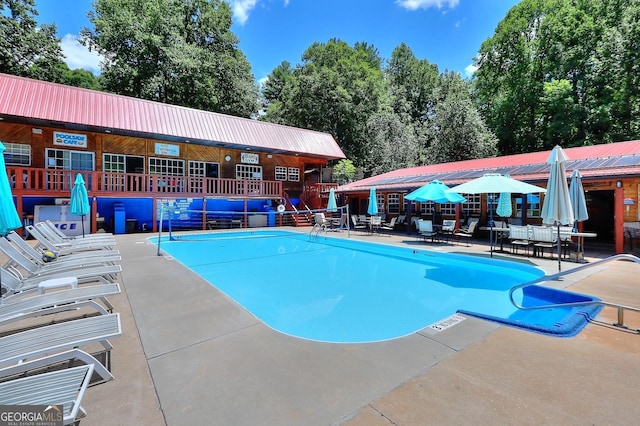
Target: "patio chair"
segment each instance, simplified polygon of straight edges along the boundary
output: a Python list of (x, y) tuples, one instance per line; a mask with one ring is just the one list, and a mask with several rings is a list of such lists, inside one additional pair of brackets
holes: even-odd
[(465, 239), (467, 242), (467, 246), (469, 246), (471, 241), (474, 236), (475, 231), (478, 221), (474, 220), (466, 227), (461, 227), (453, 232), (453, 236), (456, 240), (460, 241), (460, 239)]
[(397, 218), (395, 217), (394, 217), (387, 223), (383, 223), (380, 225), (380, 229), (384, 230), (393, 231), (395, 230), (395, 226)]
[[(36, 248), (27, 242), (18, 234), (14, 230), (4, 236), (14, 245), (27, 256), (31, 258), (35, 261), (41, 260), (46, 250), (43, 250), (42, 247)], [(57, 257), (57, 261), (67, 260), (79, 258), (107, 256), (112, 255), (118, 255), (120, 254), (118, 250), (103, 250), (99, 251), (89, 251), (64, 254)]]
[(368, 223), (359, 221), (359, 219), (357, 215), (353, 215), (351, 216), (353, 228), (355, 230), (360, 229), (364, 230), (367, 229), (367, 224)]
[(382, 218), (379, 216), (371, 216), (370, 219), (369, 223), (370, 231), (372, 232), (376, 232), (381, 226), (382, 222)]
[[(120, 317), (118, 313), (109, 314), (89, 317), (60, 322), (20, 331), (0, 337), (0, 366), (18, 364), (45, 355), (85, 346), (90, 344), (99, 343), (102, 347), (104, 352), (108, 354), (113, 347), (109, 339), (120, 336), (122, 332), (121, 328)], [(105, 356), (105, 367), (109, 370), (110, 356)]]
[(531, 247), (532, 243), (530, 236), (529, 226), (515, 225), (511, 225), (509, 228), (509, 239), (511, 246), (512, 252), (517, 254), (520, 248), (524, 248), (528, 257), (529, 255), (529, 248)]
[(0, 383), (0, 405), (40, 405), (48, 408), (57, 405), (62, 405), (62, 419), (64, 425), (77, 424), (81, 418), (85, 417), (86, 413), (80, 404), (88, 386), (94, 370), (94, 364), (88, 364), (75, 367), (20, 378)]
[(420, 219), (418, 222), (418, 233), (426, 242), (427, 238), (431, 238), (431, 242), (434, 242), (436, 237), (438, 233), (434, 230), (432, 221), (428, 220), (424, 220)]
[(33, 253), (27, 254), (19, 249), (6, 238), (0, 238), (0, 252), (4, 253), (12, 262), (21, 266), (30, 273), (35, 275), (40, 271), (44, 272), (59, 271), (71, 269), (76, 269), (80, 267), (96, 265), (111, 265), (115, 264), (121, 260), (121, 255), (113, 255), (99, 252), (76, 255), (70, 258), (64, 257), (46, 262), (43, 260), (43, 256), (38, 257), (36, 252), (34, 256)]
[(442, 224), (441, 230), (441, 234), (448, 242), (451, 237), (452, 237), (455, 230), (456, 221), (455, 220), (445, 219)]
[[(105, 284), (113, 283), (116, 275), (122, 271), (120, 264), (103, 266), (91, 267), (78, 269), (71, 272), (67, 271), (54, 274), (50, 274), (42, 276), (24, 277), (19, 273), (21, 272), (12, 267), (6, 268), (0, 266), (0, 272), (2, 279), (1, 285), (3, 297), (9, 297), (14, 294), (50, 288), (49, 284), (53, 281), (66, 281), (70, 278), (74, 279), (76, 283), (90, 283), (95, 282)], [(54, 287), (59, 287), (56, 282)]]
[(95, 238), (67, 239), (61, 238), (57, 233), (53, 232), (49, 226), (44, 222), (39, 222), (34, 225), (48, 240), (57, 245), (77, 247), (92, 246), (96, 246), (110, 248), (116, 244), (115, 239), (111, 236)]
[(41, 232), (32, 225), (26, 225), (25, 228), (30, 236), (31, 236), (38, 241), (38, 245), (43, 248), (59, 255), (63, 255), (87, 251), (91, 251), (112, 250), (111, 246), (91, 244), (87, 245), (73, 245), (66, 243), (60, 244), (56, 244), (51, 241)]
[(91, 286), (85, 286), (25, 297), (11, 296), (4, 298), (0, 304), (0, 325), (22, 320), (28, 318), (38, 317), (55, 313), (83, 308), (90, 308), (103, 315), (113, 312), (113, 305), (109, 302), (108, 297), (119, 294), (121, 290), (117, 283)]
[(553, 250), (557, 245), (557, 236), (553, 233), (553, 228), (546, 226), (530, 226), (531, 234), (531, 240), (534, 252), (534, 256), (537, 256), (539, 251), (541, 257), (544, 257), (544, 250), (548, 248), (552, 258), (553, 256)]

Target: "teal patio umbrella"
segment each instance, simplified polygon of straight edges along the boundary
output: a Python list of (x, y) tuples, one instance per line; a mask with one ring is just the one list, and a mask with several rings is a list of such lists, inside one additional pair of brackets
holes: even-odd
[(337, 210), (337, 204), (334, 187), (333, 189), (332, 187), (329, 192), (327, 208), (328, 213), (329, 212), (336, 212)]
[[(507, 193), (500, 193), (500, 196), (498, 200), (498, 204), (496, 209), (496, 213), (501, 217), (509, 217), (512, 215), (512, 211), (511, 194)], [(504, 177), (511, 177), (505, 173)]]
[(457, 192), (452, 192), (446, 191), (450, 188), (445, 184), (438, 180), (434, 180), (406, 195), (404, 198), (412, 201), (425, 202), (433, 202), (441, 204), (448, 203), (461, 203), (467, 200)]
[(561, 271), (561, 261), (560, 256), (561, 248), (560, 225), (574, 225), (574, 216), (566, 176), (566, 169), (565, 164), (568, 158), (560, 146), (555, 146), (551, 153), (547, 162), (550, 166), (550, 174), (547, 186), (547, 192), (543, 204), (541, 212), (542, 222), (546, 224), (556, 225), (558, 229), (557, 235), (558, 255), (558, 270)]
[[(3, 237), (15, 229), (22, 227), (22, 223), (15, 206), (8, 177), (6, 171), (6, 167), (4, 157), (5, 146), (0, 141), (0, 235)], [(0, 275), (0, 282), (2, 281), (2, 277)]]
[(377, 215), (378, 213), (377, 199), (375, 187), (371, 187), (370, 190), (369, 200), (368, 205), (367, 213), (373, 216)]
[(85, 183), (82, 174), (78, 173), (74, 182), (74, 185), (71, 192), (70, 213), (81, 217), (83, 239), (85, 237), (84, 226), (84, 216), (90, 213), (90, 207)]

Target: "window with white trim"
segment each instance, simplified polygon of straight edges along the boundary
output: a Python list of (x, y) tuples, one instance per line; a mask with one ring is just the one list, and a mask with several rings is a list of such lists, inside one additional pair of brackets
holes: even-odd
[(294, 168), (290, 167), (289, 169), (288, 167), (288, 180), (291, 181), (297, 182), (300, 181), (300, 169), (298, 168)]
[(236, 179), (261, 180), (262, 180), (262, 166), (251, 165), (241, 164), (236, 164)]
[(275, 180), (284, 181), (288, 180), (287, 179), (287, 168), (283, 166), (275, 166)]
[(189, 176), (193, 178), (211, 178), (209, 179), (188, 179), (189, 191), (193, 192), (213, 194), (218, 193), (219, 189), (219, 183), (217, 179), (219, 176), (219, 163), (215, 163), (191, 160), (188, 162), (189, 172)]
[(376, 196), (376, 200), (379, 213), (380, 214), (386, 213), (385, 212), (385, 201), (384, 194), (382, 193), (377, 193)]
[(94, 153), (92, 152), (65, 150), (48, 148), (46, 151), (46, 168), (50, 169), (71, 170), (87, 170), (94, 171)]
[(31, 166), (31, 146), (26, 144), (8, 143), (4, 143), (6, 149), (4, 153), (5, 163), (10, 165), (27, 166)]
[(387, 195), (387, 212), (391, 214), (398, 214), (400, 211), (400, 193), (390, 193), (388, 194)]
[(466, 216), (473, 214), (478, 216), (481, 212), (481, 194), (459, 194), (468, 200), (464, 203), (462, 203), (461, 208), (462, 213)]
[(185, 176), (184, 164), (184, 160), (176, 159), (165, 158), (149, 157), (149, 174), (156, 174), (172, 176)]

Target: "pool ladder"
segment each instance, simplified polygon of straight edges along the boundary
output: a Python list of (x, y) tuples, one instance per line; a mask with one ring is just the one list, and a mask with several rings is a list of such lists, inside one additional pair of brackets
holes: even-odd
[[(546, 275), (535, 280), (530, 281), (514, 287), (510, 291), (510, 297), (511, 301), (518, 309), (527, 310), (544, 309), (560, 307), (569, 307), (580, 306), (599, 305), (609, 307), (617, 308), (617, 322), (612, 325), (622, 328), (629, 329), (624, 323), (624, 311), (631, 311), (640, 313), (640, 308), (637, 308), (609, 302), (601, 301), (570, 302), (545, 305), (530, 306), (526, 307), (514, 300), (514, 292), (525, 287), (541, 283), (547, 281), (555, 280), (563, 276), (607, 263), (620, 260), (631, 261), (640, 264), (640, 258), (629, 254), (619, 254), (613, 256), (580, 266), (570, 270), (561, 272), (551, 275)], [(640, 328), (634, 330), (640, 333)]]
[[(309, 236), (310, 240), (316, 239), (317, 241), (318, 235), (324, 231), (326, 235), (328, 232), (326, 225), (315, 223), (310, 231)], [(314, 232), (315, 234), (315, 239), (314, 236)]]

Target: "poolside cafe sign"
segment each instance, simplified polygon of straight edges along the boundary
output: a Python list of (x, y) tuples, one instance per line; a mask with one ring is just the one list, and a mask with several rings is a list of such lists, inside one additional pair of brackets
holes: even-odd
[(155, 143), (154, 149), (154, 153), (157, 155), (174, 156), (178, 156), (180, 155), (179, 151), (179, 147), (180, 146), (176, 145), (161, 143)]
[(54, 145), (59, 145), (72, 147), (87, 148), (87, 135), (81, 134), (76, 134), (60, 132), (54, 131), (53, 136), (53, 141)]

